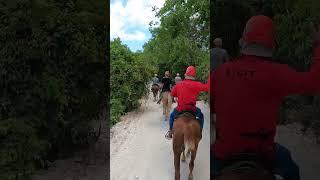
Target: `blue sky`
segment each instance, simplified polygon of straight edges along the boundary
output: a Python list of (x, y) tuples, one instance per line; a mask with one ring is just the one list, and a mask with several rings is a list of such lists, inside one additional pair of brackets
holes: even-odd
[(148, 41), (152, 37), (148, 29), (150, 21), (159, 21), (155, 16), (155, 12), (152, 12), (152, 7), (155, 6), (158, 8), (162, 7), (165, 1), (166, 0), (111, 0), (110, 5), (110, 36), (111, 40), (115, 38), (120, 37), (123, 43), (127, 45), (133, 51), (141, 50), (144, 43)]

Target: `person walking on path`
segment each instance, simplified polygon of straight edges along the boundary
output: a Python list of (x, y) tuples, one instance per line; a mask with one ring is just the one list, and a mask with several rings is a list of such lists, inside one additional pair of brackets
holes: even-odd
[(228, 61), (229, 61), (229, 57), (227, 52), (226, 50), (222, 48), (222, 39), (220, 38), (215, 38), (214, 41), (214, 47), (215, 48), (211, 49), (210, 60), (210, 69), (211, 71), (216, 70), (219, 66)]

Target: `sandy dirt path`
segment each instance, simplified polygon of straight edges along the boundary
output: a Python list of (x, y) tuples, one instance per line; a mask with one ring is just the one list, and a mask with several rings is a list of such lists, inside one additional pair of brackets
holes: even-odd
[[(132, 112), (126, 115), (121, 122), (115, 125), (111, 130), (110, 155), (111, 160), (110, 164), (111, 180), (173, 180), (174, 176), (174, 170), (172, 144), (172, 140), (167, 140), (164, 136), (168, 129), (168, 121), (164, 121), (164, 117), (162, 114), (162, 105), (155, 104), (151, 97), (144, 103), (142, 105), (138, 112)], [(203, 137), (199, 144), (199, 148), (195, 162), (194, 173), (194, 180), (209, 180), (209, 144), (210, 140), (209, 131), (209, 106), (198, 100), (197, 104), (202, 110), (204, 114), (205, 120), (203, 132)], [(187, 163), (181, 163), (181, 180), (186, 180), (188, 173), (188, 165), (189, 159), (187, 159)]]
[[(58, 160), (53, 163), (48, 170), (41, 170), (36, 172), (32, 179), (35, 180), (135, 180), (172, 180), (174, 172), (173, 163), (172, 141), (163, 138), (168, 128), (168, 121), (164, 121), (161, 108), (162, 106), (155, 103), (151, 98), (143, 102), (141, 108), (122, 117), (122, 121), (117, 124), (111, 129), (111, 135), (106, 128), (103, 128), (101, 136), (96, 145), (95, 156), (89, 156), (90, 163), (86, 165), (81, 156), (88, 156), (87, 152), (83, 152), (67, 159)], [(315, 143), (309, 136), (305, 136), (300, 133), (301, 126), (294, 124), (283, 126), (278, 126), (276, 141), (286, 146), (292, 153), (294, 159), (300, 167), (301, 180), (315, 180), (320, 178), (320, 145)], [(202, 102), (198, 102), (198, 106), (202, 109), (205, 117), (205, 121), (203, 133), (203, 138), (200, 143), (197, 157), (195, 161), (194, 180), (209, 180), (209, 106)], [(182, 163), (181, 172), (182, 180), (187, 179), (188, 167), (186, 163)], [(111, 177), (109, 177), (109, 162), (108, 155), (110, 153), (111, 173)], [(110, 137), (110, 152), (109, 150), (109, 136)], [(214, 141), (214, 132), (212, 138)], [(93, 162), (94, 158), (97, 162)]]
[(315, 180), (320, 178), (320, 144), (316, 144), (313, 137), (307, 136), (302, 135), (300, 129), (302, 129), (301, 125), (294, 124), (284, 126), (278, 126), (277, 131), (276, 141), (285, 146), (291, 151), (293, 158), (297, 163), (300, 169), (301, 180)]
[(37, 172), (32, 176), (32, 180), (109, 180), (109, 159), (108, 155), (110, 151), (109, 150), (109, 132), (106, 126), (103, 126), (100, 137), (96, 144), (94, 149), (89, 150), (85, 150), (74, 154), (74, 156), (66, 159), (57, 160), (51, 164), (47, 170), (43, 169)]

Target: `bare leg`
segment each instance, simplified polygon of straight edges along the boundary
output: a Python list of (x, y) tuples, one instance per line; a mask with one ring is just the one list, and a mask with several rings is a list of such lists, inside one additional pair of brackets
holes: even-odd
[(168, 119), (170, 112), (172, 104), (172, 98), (169, 93), (167, 96), (167, 105), (166, 109), (167, 107), (166, 112), (166, 119)]
[(163, 102), (163, 115), (166, 115), (166, 106)]
[(167, 100), (168, 100), (167, 97), (167, 92), (163, 92), (165, 93), (162, 93), (162, 97), (163, 111), (163, 115), (166, 116), (166, 113), (167, 103), (168, 105)]

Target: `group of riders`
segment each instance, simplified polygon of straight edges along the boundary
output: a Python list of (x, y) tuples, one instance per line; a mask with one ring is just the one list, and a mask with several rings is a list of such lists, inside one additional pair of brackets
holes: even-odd
[[(309, 72), (298, 72), (287, 65), (277, 63), (272, 59), (272, 55), (275, 49), (275, 39), (276, 29), (271, 19), (267, 16), (259, 15), (250, 18), (246, 24), (242, 37), (239, 41), (241, 56), (235, 59), (229, 60), (227, 53), (222, 47), (222, 40), (218, 38), (214, 40), (215, 47), (211, 52), (211, 70), (210, 75), (206, 84), (196, 81), (195, 82), (196, 70), (195, 66), (189, 66), (184, 75), (184, 80), (179, 79), (171, 89), (171, 83), (169, 71), (166, 71), (165, 76), (161, 82), (162, 92), (169, 91), (171, 96), (177, 99), (177, 106), (171, 113), (169, 120), (169, 130), (165, 137), (169, 139), (172, 137), (172, 128), (175, 118), (181, 113), (186, 111), (193, 112), (199, 122), (202, 130), (204, 121), (203, 115), (200, 109), (196, 107), (196, 102), (199, 92), (205, 91), (210, 93), (210, 110), (213, 115), (210, 120), (215, 122), (216, 138), (211, 147), (210, 164), (211, 177), (215, 177), (219, 176), (226, 166), (231, 157), (235, 157), (238, 154), (255, 154), (263, 163), (264, 168), (271, 173), (280, 175), (287, 180), (300, 180), (299, 168), (292, 158), (289, 150), (283, 146), (274, 141), (279, 110), (284, 97), (293, 94), (297, 94), (318, 95), (320, 91), (320, 34), (319, 27), (315, 27), (313, 49), (314, 47), (314, 61)], [(159, 79), (155, 76), (153, 83), (158, 84), (160, 83)]]
[[(168, 140), (172, 138), (172, 130), (174, 119), (178, 116), (183, 112), (187, 111), (193, 113), (198, 120), (202, 130), (203, 126), (204, 120), (203, 114), (200, 109), (196, 107), (196, 103), (198, 94), (202, 91), (208, 92), (210, 87), (210, 76), (207, 84), (202, 84), (201, 82), (195, 81), (196, 72), (196, 68), (193, 66), (189, 66), (186, 70), (184, 76), (184, 80), (182, 80), (179, 74), (179, 72), (175, 78), (175, 83), (174, 87), (170, 77), (170, 72), (168, 71), (165, 72), (165, 76), (162, 79), (161, 84), (157, 77), (157, 73), (153, 79), (153, 85), (157, 85), (160, 84), (161, 90), (161, 94), (165, 92), (170, 92), (170, 97), (173, 97), (178, 104), (176, 108), (174, 108), (170, 115), (169, 120), (169, 130), (165, 136)], [(159, 104), (162, 98), (158, 102)]]

